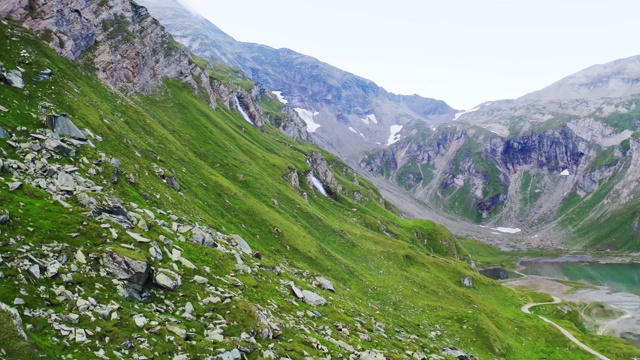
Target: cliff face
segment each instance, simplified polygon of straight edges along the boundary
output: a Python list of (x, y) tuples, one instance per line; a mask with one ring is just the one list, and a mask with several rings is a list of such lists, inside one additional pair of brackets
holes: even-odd
[[(150, 15), (146, 8), (126, 0), (83, 1), (79, 0), (10, 0), (0, 3), (0, 15), (8, 16), (22, 26), (36, 32), (59, 54), (69, 59), (87, 63), (93, 67), (98, 77), (119, 90), (131, 91), (148, 95), (161, 84), (164, 78), (179, 80), (189, 85), (214, 108), (221, 102), (231, 109), (237, 109), (236, 97), (254, 125), (261, 127), (271, 120), (263, 111), (257, 101), (266, 91), (253, 83), (250, 90), (234, 84), (226, 84), (210, 76), (206, 67), (196, 65), (189, 51), (175, 41), (160, 23)], [(295, 138), (308, 138), (302, 120), (295, 114), (288, 114), (279, 124), (282, 131)]]
[[(546, 241), (556, 246), (561, 237), (532, 240), (536, 233), (553, 229), (555, 233), (569, 235), (564, 240), (596, 224), (606, 224), (621, 216), (628, 216), (627, 223), (634, 224), (638, 221), (634, 212), (624, 213), (624, 209), (637, 205), (638, 200), (632, 194), (640, 188), (637, 179), (640, 174), (634, 165), (640, 155), (633, 131), (635, 114), (633, 110), (612, 114), (596, 120), (595, 116), (583, 119), (576, 119), (563, 117), (550, 119), (550, 123), (519, 123), (528, 126), (528, 131), (514, 131), (519, 136), (503, 137), (482, 127), (468, 122), (459, 122), (454, 126), (442, 126), (434, 130), (416, 123), (406, 131), (411, 135), (382, 151), (369, 153), (361, 158), (360, 165), (364, 172), (376, 177), (383, 178), (403, 188), (438, 212), (488, 226), (503, 226), (523, 229), (523, 238), (536, 242)], [(603, 241), (587, 234), (582, 243)], [(624, 247), (629, 245), (628, 234), (626, 240), (620, 240), (616, 246)]]
[(127, 0), (81, 1), (10, 0), (0, 3), (0, 14), (11, 17), (22, 26), (38, 33), (61, 55), (72, 60), (87, 60), (93, 64), (99, 77), (114, 86), (144, 93), (148, 93), (161, 82), (162, 77), (179, 78), (193, 85), (201, 74), (189, 61), (189, 54), (178, 46), (160, 24), (150, 16), (146, 8), (133, 4)]

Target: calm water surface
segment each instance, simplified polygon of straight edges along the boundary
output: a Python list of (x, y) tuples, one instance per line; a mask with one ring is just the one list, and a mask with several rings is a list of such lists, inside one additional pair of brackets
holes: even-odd
[(559, 262), (537, 261), (521, 261), (520, 264), (526, 268), (522, 272), (529, 275), (537, 275), (576, 281), (584, 281), (596, 285), (601, 285), (608, 286), (613, 292), (626, 292), (633, 293), (640, 296), (640, 264), (604, 264), (589, 262)]

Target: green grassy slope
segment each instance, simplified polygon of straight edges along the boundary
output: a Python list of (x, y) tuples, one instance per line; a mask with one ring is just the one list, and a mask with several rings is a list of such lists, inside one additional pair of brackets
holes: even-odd
[[(99, 347), (122, 352), (130, 351), (162, 359), (183, 352), (195, 358), (224, 349), (250, 346), (250, 358), (259, 358), (270, 344), (278, 355), (297, 358), (349, 353), (326, 339), (330, 335), (361, 349), (381, 349), (391, 358), (405, 358), (406, 350), (437, 354), (442, 346), (453, 345), (484, 358), (531, 359), (541, 358), (590, 359), (535, 317), (523, 314), (518, 308), (530, 299), (527, 293), (509, 289), (478, 275), (464, 260), (466, 253), (444, 227), (427, 220), (404, 220), (385, 208), (375, 187), (358, 175), (358, 184), (340, 170), (346, 166), (327, 153), (327, 161), (345, 189), (357, 190), (366, 197), (359, 203), (341, 194), (335, 200), (322, 196), (301, 179), (298, 191), (284, 177), (294, 168), (302, 175), (311, 170), (305, 159), (317, 146), (294, 142), (273, 128), (255, 129), (238, 114), (223, 107), (213, 111), (184, 84), (169, 80), (150, 97), (120, 93), (107, 87), (81, 65), (62, 59), (34, 36), (4, 24), (0, 28), (0, 60), (7, 69), (24, 68), (25, 91), (0, 84), (0, 103), (10, 111), (0, 114), (0, 124), (16, 134), (18, 142), (28, 139), (30, 133), (42, 128), (41, 115), (65, 112), (81, 128), (103, 137), (95, 149), (81, 146), (76, 157), (49, 160), (54, 163), (78, 165), (79, 171), (122, 200), (155, 211), (160, 220), (172, 221), (158, 209), (175, 214), (186, 223), (197, 223), (227, 234), (239, 234), (264, 255), (262, 260), (245, 260), (257, 270), (248, 274), (237, 269), (233, 255), (187, 242), (178, 242), (184, 253), (199, 269), (178, 268), (185, 281), (175, 293), (150, 284), (148, 301), (124, 300), (101, 274), (98, 260), (84, 264), (69, 283), (57, 276), (50, 279), (33, 279), (24, 268), (7, 267), (26, 256), (18, 250), (27, 244), (35, 256), (44, 256), (44, 248), (53, 247), (72, 260), (78, 248), (97, 257), (111, 249), (119, 254), (151, 262), (147, 244), (137, 244), (120, 229), (121, 237), (110, 241), (98, 222), (86, 216), (74, 201), (71, 211), (52, 199), (49, 194), (26, 184), (15, 192), (0, 186), (0, 203), (12, 213), (12, 220), (0, 230), (0, 253), (3, 258), (0, 301), (10, 304), (19, 296), (27, 302), (17, 309), (42, 309), (60, 314), (74, 312), (75, 306), (56, 297), (46, 288), (62, 285), (85, 298), (91, 296), (101, 304), (118, 302), (120, 319), (91, 319), (83, 315), (75, 326), (95, 330), (88, 343), (65, 342), (44, 317), (25, 317), (26, 330), (39, 352), (52, 358), (65, 353), (79, 359), (95, 358)], [(181, 318), (179, 326), (193, 333), (193, 340), (178, 339), (163, 327), (137, 327), (130, 318), (137, 313), (155, 317), (150, 309), (164, 303), (183, 304), (189, 300), (203, 316), (196, 321)], [(283, 283), (293, 281), (308, 289), (312, 275), (317, 273), (335, 282), (336, 294), (322, 292), (330, 304), (317, 308), (295, 301)], [(282, 320), (282, 336), (252, 344), (239, 336), (261, 329), (256, 313), (258, 306), (271, 310)], [(188, 280), (197, 275), (205, 275), (213, 286), (236, 294), (229, 303), (206, 304), (201, 300), (208, 296), (205, 288)], [(102, 153), (121, 161), (120, 182), (111, 185), (113, 167), (107, 162), (98, 163), (101, 172), (91, 177), (80, 160), (84, 157), (96, 164)], [(226, 318), (225, 342), (215, 343), (203, 339), (203, 333), (217, 316)], [(178, 193), (155, 173), (159, 167), (174, 175), (182, 188)], [(150, 222), (145, 237), (156, 240), (168, 234), (159, 224)], [(3, 160), (21, 157), (5, 139), (0, 141)], [(54, 78), (38, 82), (33, 80), (43, 68), (53, 69)], [(337, 321), (351, 329), (350, 335), (334, 329)], [(153, 261), (154, 266), (171, 267), (166, 255), (163, 261)], [(462, 287), (461, 280), (472, 277), (473, 287)], [(180, 318), (180, 310), (166, 310), (169, 317)], [(357, 336), (358, 331), (370, 335), (371, 341)], [(9, 357), (20, 358), (19, 348)], [(4, 181), (12, 180), (5, 168)], [(65, 264), (61, 273), (73, 271)], [(122, 344), (133, 341), (133, 350)]]

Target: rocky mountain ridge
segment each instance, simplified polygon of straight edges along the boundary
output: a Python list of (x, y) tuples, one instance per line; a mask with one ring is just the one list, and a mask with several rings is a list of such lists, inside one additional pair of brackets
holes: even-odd
[(239, 68), (253, 80), (272, 91), (276, 91), (280, 98), (298, 111), (307, 124), (307, 129), (322, 146), (349, 161), (355, 161), (361, 151), (384, 147), (398, 134), (403, 126), (413, 119), (419, 119), (434, 125), (449, 120), (455, 111), (444, 102), (415, 95), (407, 96), (389, 93), (371, 81), (346, 72), (313, 58), (288, 49), (275, 49), (259, 44), (238, 42), (202, 17), (192, 13), (175, 0), (141, 1), (168, 30), (176, 40), (200, 56)]
[[(630, 193), (638, 189), (637, 172), (632, 164), (639, 155), (635, 133), (640, 129), (637, 109), (638, 97), (626, 97), (617, 99), (579, 100), (507, 100), (482, 104), (468, 112), (460, 114), (452, 124), (433, 129), (417, 124), (412, 128), (412, 135), (383, 151), (364, 156), (361, 165), (365, 171), (379, 177), (384, 177), (408, 190), (419, 199), (430, 204), (439, 211), (453, 215), (457, 214), (476, 223), (495, 228), (504, 227), (523, 231), (517, 234), (508, 234), (536, 245), (581, 247), (587, 245), (610, 249), (637, 249), (633, 240), (639, 218), (628, 213), (621, 215), (638, 200)], [(603, 230), (582, 234), (595, 223), (601, 224), (601, 229), (615, 227), (616, 238), (609, 238)], [(624, 230), (618, 227), (624, 217)]]
[[(263, 88), (252, 84), (249, 90), (237, 85), (224, 83), (211, 76), (205, 64), (198, 66), (189, 52), (176, 42), (158, 21), (150, 16), (146, 8), (126, 0), (110, 0), (97, 2), (38, 1), (14, 0), (0, 4), (0, 14), (9, 17), (22, 26), (38, 33), (59, 54), (69, 59), (88, 63), (94, 68), (98, 77), (121, 91), (130, 91), (148, 95), (160, 86), (165, 78), (176, 79), (186, 83), (195, 91), (205, 98), (214, 109), (222, 102), (227, 108), (240, 108), (247, 113), (252, 123), (260, 128), (272, 120), (257, 103), (260, 98), (276, 98)], [(278, 128), (296, 139), (308, 138), (303, 122), (295, 112), (289, 110), (286, 117), (279, 119)]]
[(563, 100), (570, 99), (593, 100), (605, 98), (621, 98), (640, 93), (640, 55), (638, 55), (602, 64), (595, 65), (562, 79), (555, 83), (542, 89), (521, 97), (521, 99), (534, 100)]

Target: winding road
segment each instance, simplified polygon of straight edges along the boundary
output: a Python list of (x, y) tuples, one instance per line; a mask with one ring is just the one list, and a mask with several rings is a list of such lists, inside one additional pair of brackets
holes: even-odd
[[(592, 354), (601, 360), (610, 360), (610, 359), (599, 353), (594, 350), (578, 340), (568, 331), (554, 322), (542, 316), (538, 315), (542, 320), (546, 322), (551, 324), (560, 330), (563, 335), (564, 335), (570, 340), (586, 351)], [(522, 311), (528, 314), (532, 314), (530, 308), (541, 305), (548, 305), (557, 304), (561, 302), (562, 300), (556, 296), (552, 296), (554, 300), (553, 302), (539, 303), (530, 303), (523, 306), (521, 308)]]

